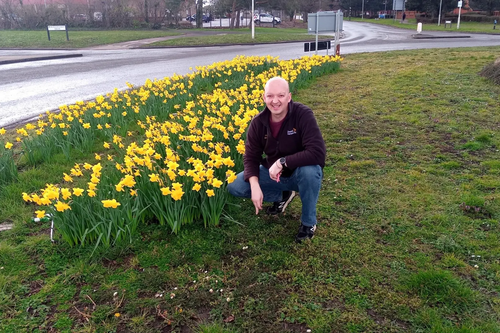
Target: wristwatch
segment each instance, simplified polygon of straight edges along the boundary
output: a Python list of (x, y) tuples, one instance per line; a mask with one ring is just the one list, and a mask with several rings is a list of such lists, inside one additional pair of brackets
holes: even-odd
[(281, 157), (279, 160), (280, 165), (281, 163), (281, 165), (283, 169), (286, 165), (286, 159), (285, 157)]

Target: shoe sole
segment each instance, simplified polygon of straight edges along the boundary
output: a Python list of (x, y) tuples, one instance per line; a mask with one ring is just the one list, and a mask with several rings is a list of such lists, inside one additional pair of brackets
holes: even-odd
[(290, 204), (292, 200), (296, 197), (297, 193), (298, 192), (292, 191), (290, 192), (292, 192), (290, 196), (286, 202), (285, 203), (280, 213), (282, 214), (284, 213), (286, 208), (287, 208), (288, 204)]

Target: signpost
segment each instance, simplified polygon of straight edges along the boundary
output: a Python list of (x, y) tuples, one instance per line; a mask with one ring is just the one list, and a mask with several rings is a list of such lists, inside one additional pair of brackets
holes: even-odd
[(460, 25), (461, 7), (462, 9), (462, 1), (458, 1), (458, 5), (459, 11), (457, 23), (457, 29), (459, 29)]
[[(316, 55), (318, 50), (318, 49), (322, 49), (318, 43), (318, 36), (320, 33), (335, 32), (335, 50), (337, 50), (339, 41), (339, 37), (340, 33), (343, 29), (343, 14), (340, 10), (336, 12), (332, 11), (319, 12), (313, 13), (308, 13), (308, 33), (316, 35), (314, 46), (312, 45), (304, 46), (305, 50), (308, 49), (309, 51), (314, 50)], [(325, 48), (328, 50), (330, 47)]]
[(69, 41), (68, 30), (66, 25), (48, 25), (47, 28), (48, 39), (49, 41), (51, 40), (50, 35), (50, 31), (66, 31), (66, 37), (67, 41)]

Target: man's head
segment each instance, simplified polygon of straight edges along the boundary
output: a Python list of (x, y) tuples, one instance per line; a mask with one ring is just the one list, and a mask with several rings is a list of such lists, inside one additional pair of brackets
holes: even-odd
[(289, 86), (287, 81), (280, 77), (273, 77), (266, 82), (265, 89), (263, 96), (264, 101), (266, 105), (271, 112), (273, 120), (278, 121), (282, 120), (286, 116), (288, 109), (288, 104), (291, 99), (291, 94), (289, 90)]

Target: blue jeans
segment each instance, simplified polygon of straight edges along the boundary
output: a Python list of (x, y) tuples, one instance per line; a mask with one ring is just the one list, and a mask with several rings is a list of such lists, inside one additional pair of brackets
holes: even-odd
[[(299, 192), (302, 203), (302, 207), (301, 224), (308, 226), (313, 226), (317, 224), (316, 208), (323, 175), (323, 171), (319, 165), (311, 165), (296, 168), (291, 177), (280, 177), (280, 182), (273, 181), (269, 175), (269, 170), (260, 165), (259, 183), (264, 196), (264, 201), (269, 202), (278, 202), (282, 200), (282, 191), (294, 191)], [(229, 193), (237, 197), (251, 198), (251, 191), (250, 184), (244, 180), (244, 173), (240, 172), (235, 181), (227, 186)]]

